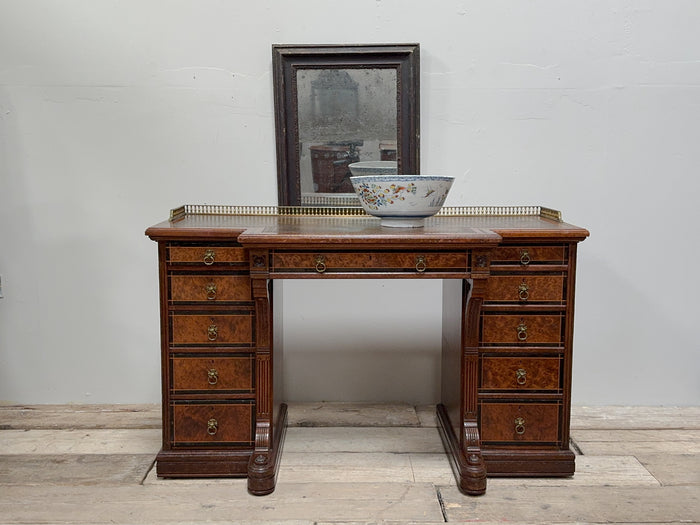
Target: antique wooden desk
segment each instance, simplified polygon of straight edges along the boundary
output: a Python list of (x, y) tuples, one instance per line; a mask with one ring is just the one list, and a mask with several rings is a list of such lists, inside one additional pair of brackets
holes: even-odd
[(172, 211), (170, 220), (149, 228), (145, 233), (158, 243), (161, 309), (163, 444), (157, 459), (158, 477), (203, 477), (248, 476), (248, 491), (260, 496), (274, 491), (286, 426), (286, 405), (281, 398), (282, 348), (273, 348), (274, 319), (281, 315), (272, 305), (272, 286), (275, 279), (391, 278), (443, 280), (443, 316), (441, 402), (437, 406), (440, 433), (461, 491), (479, 495), (486, 489), (486, 476), (571, 476), (574, 471), (574, 455), (569, 449), (569, 432), (576, 244), (589, 236), (587, 230), (561, 222), (560, 213), (541, 207), (445, 208), (422, 228), (382, 228), (377, 219), (362, 215), (362, 210), (261, 207), (185, 206)]

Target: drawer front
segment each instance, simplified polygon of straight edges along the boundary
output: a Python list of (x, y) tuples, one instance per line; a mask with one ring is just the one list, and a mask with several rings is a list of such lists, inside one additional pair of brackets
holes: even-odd
[(524, 267), (527, 266), (547, 263), (552, 264), (566, 264), (566, 251), (564, 246), (500, 246), (493, 250), (491, 258), (491, 264), (516, 264)]
[(169, 257), (168, 261), (175, 264), (179, 263), (200, 264), (207, 266), (235, 263), (247, 263), (247, 253), (245, 249), (241, 247), (219, 246), (203, 245), (201, 246), (169, 246)]
[(190, 404), (176, 405), (172, 406), (173, 436), (174, 444), (193, 444), (224, 443), (245, 446), (251, 446), (254, 441), (254, 416), (255, 412), (254, 403), (250, 402), (231, 404)]
[(174, 313), (172, 317), (172, 328), (171, 335), (173, 344), (224, 345), (228, 343), (253, 343), (253, 318), (252, 313), (232, 315), (186, 314)]
[(206, 302), (211, 303), (237, 301), (252, 301), (250, 278), (248, 275), (229, 275), (213, 274), (211, 275), (170, 275), (170, 293), (172, 302)]
[(516, 390), (520, 391), (535, 390), (558, 390), (560, 383), (560, 358), (517, 358), (483, 357), (482, 362), (482, 371), (481, 388), (485, 390)]
[(516, 302), (520, 303), (545, 302), (554, 302), (561, 303), (564, 298), (564, 275), (492, 275), (488, 280), (485, 300), (492, 302)]
[(534, 404), (482, 403), (481, 408), (481, 440), (487, 442), (557, 442), (559, 433), (559, 406), (555, 404)]
[(322, 253), (300, 252), (275, 252), (272, 259), (273, 268), (277, 271), (295, 271), (320, 273), (345, 270), (381, 270), (396, 269), (428, 273), (442, 270), (467, 271), (467, 252), (442, 252), (438, 253), (424, 252), (419, 253), (407, 252)]
[(172, 358), (172, 387), (174, 391), (234, 391), (250, 393), (254, 392), (254, 365), (252, 356), (232, 356), (211, 358), (203, 357), (178, 357)]
[(527, 316), (517, 315), (482, 315), (482, 327), (481, 338), (483, 343), (518, 344), (522, 345), (560, 343), (562, 339), (562, 315), (548, 315), (544, 314)]

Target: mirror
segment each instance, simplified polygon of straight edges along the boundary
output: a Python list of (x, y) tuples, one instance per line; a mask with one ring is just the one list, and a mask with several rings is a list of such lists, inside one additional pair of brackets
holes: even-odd
[(349, 180), (349, 164), (360, 161), (396, 161), (399, 173), (419, 174), (419, 44), (378, 44), (380, 45), (273, 46), (273, 73), (275, 100), (279, 206), (355, 206), (358, 202)]

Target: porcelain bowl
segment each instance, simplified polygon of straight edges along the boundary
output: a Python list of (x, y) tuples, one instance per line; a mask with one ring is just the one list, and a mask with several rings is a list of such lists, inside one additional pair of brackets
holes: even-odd
[(353, 176), (374, 175), (397, 175), (397, 161), (362, 161), (349, 164), (348, 166)]
[(369, 175), (349, 177), (363, 208), (367, 213), (381, 218), (381, 225), (391, 227), (423, 227), (425, 218), (434, 215), (440, 210), (454, 181), (454, 177), (423, 175)]

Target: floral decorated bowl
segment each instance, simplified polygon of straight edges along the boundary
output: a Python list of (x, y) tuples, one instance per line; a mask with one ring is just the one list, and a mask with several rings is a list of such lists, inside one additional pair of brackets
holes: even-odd
[(369, 175), (367, 176), (351, 176), (350, 180), (353, 186), (362, 206), (367, 213), (381, 218), (381, 225), (389, 227), (423, 227), (424, 219), (437, 213), (441, 208), (454, 181), (454, 177), (422, 175)]
[(354, 176), (371, 175), (384, 175), (397, 174), (397, 161), (362, 161), (360, 162), (352, 163), (348, 166), (352, 175)]

